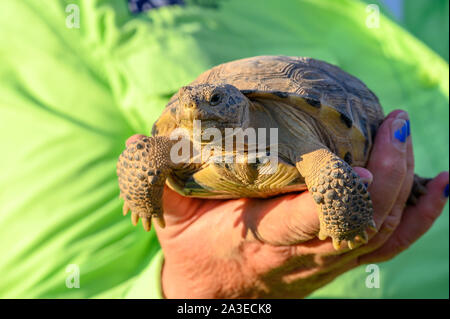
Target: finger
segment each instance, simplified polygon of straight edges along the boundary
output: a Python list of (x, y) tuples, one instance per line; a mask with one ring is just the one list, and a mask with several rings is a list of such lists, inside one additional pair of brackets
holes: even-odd
[(369, 187), (374, 209), (374, 219), (378, 229), (391, 211), (397, 199), (405, 178), (407, 170), (407, 124), (406, 120), (408, 119), (406, 112), (400, 112), (396, 111), (393, 115), (388, 116), (378, 130), (373, 149), (367, 167), (367, 169), (373, 173), (373, 183)]
[(428, 231), (434, 222), (441, 214), (448, 198), (448, 186), (449, 176), (448, 172), (443, 172), (427, 184), (427, 194), (419, 198), (418, 203), (414, 206), (408, 206), (403, 215), (400, 224), (382, 247), (368, 254), (364, 255), (359, 258), (359, 263), (366, 263), (381, 262), (390, 259), (406, 249), (423, 235), (427, 231)]
[[(380, 229), (380, 233), (392, 234), (400, 223), (406, 204), (408, 198), (410, 194), (414, 180), (414, 158), (413, 151), (412, 138), (410, 134), (409, 121), (409, 116), (407, 122), (408, 127), (407, 131), (406, 146), (407, 151), (406, 158), (406, 174), (402, 185), (396, 201), (395, 202), (390, 214), (386, 218), (383, 223)], [(382, 242), (380, 240), (380, 245)]]
[(411, 192), (414, 181), (414, 171), (415, 167), (414, 154), (412, 138), (411, 129), (410, 119), (408, 114), (406, 114), (407, 118), (407, 141), (406, 139), (407, 147), (407, 154), (406, 156), (407, 170), (404, 183), (400, 192), (398, 203), (403, 207), (406, 203), (409, 196)]
[(401, 212), (403, 211), (412, 188), (414, 181), (414, 166), (415, 168), (414, 157), (413, 147), (409, 117), (406, 113), (407, 121), (407, 127), (406, 150), (406, 173), (404, 181), (399, 193), (399, 195), (395, 204), (394, 207)]
[(353, 169), (359, 176), (362, 182), (365, 184), (366, 188), (371, 184), (373, 180), (373, 176), (371, 172), (368, 170), (364, 168), (360, 167), (354, 167)]
[[(378, 190), (380, 185), (369, 186), (369, 190), (373, 203), (375, 212), (374, 217), (377, 226), (378, 232), (368, 230), (370, 241), (368, 244), (361, 246), (357, 249), (343, 254), (343, 260), (348, 260), (375, 250), (383, 244), (389, 237), (401, 221), (401, 215), (409, 193), (408, 189), (412, 186), (412, 182), (414, 177), (414, 164), (411, 138), (406, 135), (404, 145), (399, 146), (405, 158), (403, 162), (405, 165), (405, 177), (401, 186), (398, 180), (392, 185), (399, 185), (400, 191), (396, 189), (391, 185), (385, 185), (391, 182), (392, 177), (384, 175), (383, 178), (387, 178), (384, 182), (385, 184), (384, 189)], [(378, 132), (376, 144), (370, 158), (378, 163), (382, 160), (388, 160), (381, 158), (376, 152), (380, 150), (375, 148), (380, 146), (380, 140), (385, 142), (385, 145), (392, 141), (392, 135), (397, 131), (397, 127), (403, 125), (395, 125), (394, 121), (396, 121), (398, 117), (402, 119), (408, 119), (408, 115), (403, 110), (397, 110), (390, 113), (386, 118), (382, 126)], [(387, 154), (392, 156), (400, 149), (393, 145), (394, 151)], [(388, 189), (393, 189), (391, 194), (384, 192)], [(386, 212), (382, 209), (387, 209), (391, 206), (392, 210)], [(380, 198), (382, 201), (385, 195), (385, 202), (380, 202)], [(387, 137), (387, 131), (390, 136), (388, 141)], [(394, 194), (400, 194), (395, 199)], [(368, 166), (374, 167), (370, 162)], [(407, 174), (412, 177), (406, 178)], [(392, 126), (388, 131), (389, 125)], [(395, 129), (392, 129), (393, 124)]]
[(165, 220), (168, 225), (173, 224), (178, 224), (192, 221), (194, 218), (206, 213), (208, 209), (212, 209), (232, 201), (240, 201), (238, 200), (233, 200), (227, 201), (212, 199), (196, 198), (188, 197), (181, 195), (165, 185), (163, 195), (163, 200)]
[[(385, 243), (399, 225), (402, 218), (402, 215), (405, 209), (407, 200), (411, 191), (412, 185), (414, 181), (414, 161), (412, 141), (410, 134), (407, 135), (406, 142), (407, 153), (406, 156), (406, 174), (397, 198), (393, 206), (391, 211), (384, 220), (379, 230), (371, 239), (369, 244), (365, 246), (360, 250), (360, 254), (364, 254), (377, 249)], [(408, 127), (408, 133), (411, 131)]]
[(317, 210), (317, 206), (309, 192), (304, 192), (300, 194), (290, 194), (268, 199), (249, 199), (243, 209), (243, 220), (247, 227), (252, 230), (259, 239), (264, 241), (273, 245), (288, 245), (305, 241), (315, 237), (319, 231), (319, 222)]
[(393, 119), (397, 117), (400, 113), (404, 112), (406, 111), (399, 109), (397, 109), (391, 112), (386, 116), (385, 120), (389, 119)]
[(127, 139), (126, 144), (127, 147), (134, 142), (146, 136), (141, 134), (140, 134), (137, 134), (133, 135)]

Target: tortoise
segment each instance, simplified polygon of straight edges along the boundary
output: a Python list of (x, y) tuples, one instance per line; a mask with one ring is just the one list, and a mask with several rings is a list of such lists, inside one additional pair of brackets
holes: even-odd
[[(326, 62), (306, 57), (270, 56), (258, 56), (221, 64), (205, 72), (187, 86), (182, 87), (170, 100), (160, 117), (153, 126), (151, 137), (141, 135), (128, 145), (118, 159), (117, 172), (121, 196), (124, 200), (124, 216), (131, 208), (134, 226), (141, 219), (145, 230), (150, 231), (152, 217), (164, 228), (162, 196), (165, 183), (180, 195), (203, 198), (270, 197), (285, 193), (309, 190), (317, 204), (320, 225), (319, 240), (331, 237), (335, 248), (339, 249), (345, 240), (350, 250), (360, 243), (367, 243), (367, 228), (375, 228), (372, 203), (366, 187), (351, 166), (366, 166), (376, 133), (385, 116), (377, 96), (357, 78)], [(183, 156), (184, 160), (174, 160), (174, 154), (180, 155), (180, 145), (211, 145), (211, 138), (204, 135), (212, 127), (226, 138), (215, 142), (218, 152), (212, 147), (203, 153), (191, 151)], [(239, 130), (244, 131), (253, 128), (257, 132), (259, 147), (247, 134), (240, 143), (231, 138), (232, 148), (224, 148), (224, 141)], [(426, 179), (415, 178), (415, 191), (424, 194)], [(274, 142), (261, 132), (275, 129), (278, 138)], [(184, 129), (183, 137), (174, 138), (174, 133)], [(178, 151), (171, 153), (177, 145)]]

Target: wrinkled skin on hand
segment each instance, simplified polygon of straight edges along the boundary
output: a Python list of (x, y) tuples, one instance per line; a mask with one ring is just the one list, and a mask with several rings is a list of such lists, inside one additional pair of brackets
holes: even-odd
[(322, 241), (316, 237), (319, 229), (316, 204), (309, 193), (290, 194), (268, 199), (209, 200), (184, 197), (165, 187), (163, 199), (166, 223), (165, 229), (155, 226), (165, 257), (162, 274), (162, 289), (166, 298), (302, 298), (331, 281), (343, 273), (363, 264), (385, 261), (392, 258), (407, 248), (430, 228), (442, 211), (446, 201), (444, 191), (449, 177), (447, 172), (441, 173), (427, 184), (427, 194), (419, 198), (416, 206), (405, 206), (414, 178), (414, 163), (411, 136), (403, 143), (394, 141), (394, 130), (408, 118), (406, 113), (399, 110), (391, 113), (385, 120), (379, 130), (367, 168), (354, 168), (362, 179), (368, 182), (375, 212), (374, 217), (378, 229), (369, 232), (369, 242), (350, 251), (346, 248), (336, 251), (329, 239)]

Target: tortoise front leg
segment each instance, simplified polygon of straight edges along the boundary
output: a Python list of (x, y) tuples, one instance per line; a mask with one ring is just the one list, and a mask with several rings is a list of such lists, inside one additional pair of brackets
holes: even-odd
[(165, 226), (163, 214), (163, 207), (162, 198), (164, 186), (167, 178), (175, 167), (170, 158), (170, 149), (174, 142), (167, 137), (161, 136), (152, 137), (140, 136), (138, 139), (130, 143), (120, 156), (117, 165), (117, 172), (121, 197), (124, 199), (123, 212), (125, 216), (131, 208), (132, 213), (131, 217), (133, 225), (136, 225), (141, 217), (143, 226), (146, 231), (150, 231), (152, 218), (156, 219), (161, 227)]
[(305, 179), (306, 184), (314, 199), (318, 206), (320, 225), (319, 239), (324, 240), (329, 236), (332, 238), (335, 249), (340, 249), (342, 240), (346, 240), (350, 250), (356, 246), (356, 240), (363, 242), (367, 242), (367, 234), (365, 230), (368, 227), (374, 227), (372, 203), (368, 192), (359, 177), (347, 163), (326, 148), (322, 148), (302, 155), (296, 165), (300, 173)]

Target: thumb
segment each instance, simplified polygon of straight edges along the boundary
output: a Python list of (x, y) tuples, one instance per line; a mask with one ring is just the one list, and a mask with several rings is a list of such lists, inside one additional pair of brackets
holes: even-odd
[(362, 183), (366, 185), (366, 187), (371, 184), (372, 184), (373, 178), (373, 176), (371, 172), (365, 168), (359, 167), (354, 167), (353, 170), (354, 170), (356, 174), (358, 174), (362, 182)]
[[(209, 203), (215, 200), (186, 197), (169, 188), (166, 184), (163, 193), (164, 217), (167, 225), (177, 224), (181, 224), (191, 220), (197, 215), (202, 214), (208, 208), (208, 203)], [(209, 205), (209, 206), (213, 207), (213, 205)]]
[(304, 192), (300, 194), (290, 194), (268, 199), (249, 199), (243, 210), (243, 221), (246, 228), (252, 231), (255, 236), (264, 242), (274, 245), (289, 245), (306, 241), (315, 237), (319, 231), (319, 222), (316, 204), (309, 192)]

